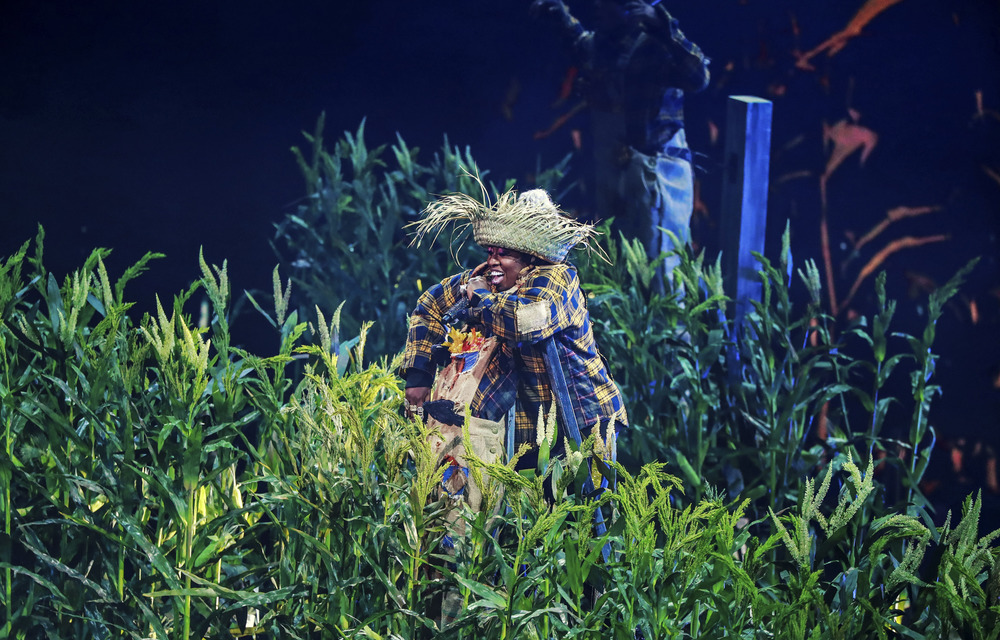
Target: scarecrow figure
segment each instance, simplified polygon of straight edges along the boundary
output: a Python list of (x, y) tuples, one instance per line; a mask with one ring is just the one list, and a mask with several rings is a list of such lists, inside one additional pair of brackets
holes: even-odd
[[(582, 431), (602, 437), (601, 458), (616, 459), (616, 432), (628, 424), (623, 399), (597, 349), (584, 296), (575, 267), (566, 261), (569, 250), (597, 235), (592, 226), (565, 217), (543, 189), (519, 194), (508, 190), (489, 206), (463, 194), (446, 195), (427, 207), (424, 218), (417, 225), (416, 244), (429, 235), (435, 238), (443, 226), (456, 222), (463, 227), (471, 226), (475, 242), (485, 250), (487, 259), (475, 268), (449, 277), (421, 294), (413, 313), (401, 367), (406, 379), (406, 410), (412, 415), (421, 415), (433, 429), (429, 444), (443, 470), (440, 494), (456, 502), (464, 500), (473, 511), (498, 512), (498, 496), (486, 496), (470, 477), (466, 453), (469, 448), (481, 459), (493, 463), (505, 449), (509, 460), (524, 443), (540, 443), (536, 430), (538, 415), (556, 409), (561, 433), (549, 447), (551, 457), (565, 455), (567, 437), (581, 445)], [(447, 510), (443, 556), (455, 558), (454, 537), (464, 534), (465, 525), (456, 508)], [(446, 588), (440, 604), (442, 628), (456, 618), (463, 602), (457, 589)], [(535, 468), (546, 460), (535, 447), (518, 459), (517, 469)], [(605, 533), (603, 517), (599, 509), (593, 514), (598, 535)], [(589, 474), (582, 489), (589, 495), (595, 490)], [(461, 323), (467, 332), (448, 327)], [(601, 551), (608, 559), (608, 545)], [(466, 410), (472, 416), (466, 425)]]
[[(406, 380), (406, 403), (411, 412), (421, 411), (426, 400), (433, 400), (431, 389), (437, 373), (435, 346), (444, 344), (450, 332), (444, 319), (465, 306), (468, 321), (478, 327), (483, 339), (474, 363), (460, 370), (475, 371), (475, 388), (444, 394), (468, 400), (473, 418), (503, 425), (508, 457), (524, 443), (535, 443), (538, 411), (549, 412), (555, 401), (561, 428), (574, 428), (589, 435), (596, 425), (607, 442), (609, 425), (616, 431), (628, 426), (622, 397), (597, 349), (584, 296), (575, 267), (565, 260), (571, 248), (585, 244), (597, 234), (592, 226), (566, 217), (542, 189), (522, 193), (506, 192), (489, 206), (463, 194), (446, 195), (427, 207), (424, 218), (417, 225), (416, 244), (454, 221), (471, 228), (475, 242), (485, 250), (487, 259), (473, 269), (453, 275), (422, 293), (413, 312), (401, 367)], [(519, 462), (519, 468), (534, 468), (535, 457), (528, 455)], [(565, 452), (564, 438), (559, 437), (551, 455)], [(469, 383), (448, 381), (447, 386), (467, 387)], [(442, 395), (436, 386), (434, 395)]]
[[(585, 29), (562, 0), (534, 0), (531, 13), (555, 25), (570, 44), (573, 58), (580, 73), (580, 90), (589, 108), (594, 140), (597, 211), (601, 217), (614, 216), (620, 229), (628, 236), (641, 239), (651, 259), (676, 248), (661, 228), (672, 232), (682, 244), (690, 241), (689, 226), (693, 208), (692, 160), (684, 132), (683, 92), (698, 92), (709, 83), (708, 60), (694, 43), (687, 39), (660, 0), (649, 3), (638, 0), (594, 0), (595, 29)], [(664, 266), (668, 275), (680, 260), (672, 255)]]

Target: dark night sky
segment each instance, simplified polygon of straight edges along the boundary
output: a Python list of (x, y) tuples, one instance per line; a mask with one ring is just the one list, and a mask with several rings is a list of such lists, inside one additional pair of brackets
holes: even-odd
[[(48, 232), (47, 265), (59, 275), (79, 265), (94, 245), (115, 248), (108, 268), (118, 273), (150, 249), (169, 254), (131, 288), (133, 298), (148, 307), (155, 291), (165, 298), (196, 277), (199, 245), (211, 263), (227, 259), (236, 289), (268, 288), (276, 258), (267, 244), (273, 224), (304, 189), (290, 149), (326, 110), (329, 138), (366, 120), (370, 144), (393, 142), (395, 133), (428, 152), (439, 147), (445, 132), (496, 176), (523, 178), (539, 158), (550, 165), (571, 149), (569, 129), (586, 129), (584, 115), (544, 142), (532, 138), (560, 113), (550, 107), (569, 62), (543, 29), (527, 17), (527, 0), (368, 1), (190, 2), (0, 0), (0, 254), (7, 255), (42, 223)], [(917, 326), (922, 301), (908, 298), (908, 271), (942, 282), (973, 255), (984, 256), (963, 295), (977, 302), (981, 320), (973, 326), (965, 301), (955, 303), (940, 324), (940, 381), (946, 392), (935, 408), (936, 425), (951, 433), (992, 434), (998, 428), (998, 390), (990, 383), (1000, 364), (1000, 277), (996, 258), (1000, 216), (1000, 185), (983, 171), (984, 165), (1000, 172), (1000, 116), (975, 117), (977, 89), (987, 110), (1000, 111), (1000, 4), (995, 0), (903, 0), (880, 15), (834, 59), (818, 58), (816, 73), (794, 71), (791, 49), (810, 49), (847, 24), (863, 0), (712, 0), (667, 2), (689, 35), (713, 58), (714, 87), (687, 102), (689, 138), (701, 158), (703, 198), (717, 216), (720, 147), (709, 142), (708, 121), (723, 125), (727, 94), (747, 93), (775, 99), (772, 178), (807, 169), (813, 177), (789, 182), (771, 192), (770, 224), (779, 230), (791, 219), (796, 261), (818, 256), (818, 201), (815, 176), (823, 170), (822, 124), (843, 119), (851, 106), (881, 139), (863, 169), (852, 156), (831, 179), (830, 208), (835, 257), (848, 229), (861, 236), (894, 206), (941, 205), (943, 212), (894, 226), (886, 238), (948, 232), (950, 241), (891, 257), (888, 263), (890, 293), (900, 299), (900, 322)], [(503, 118), (499, 109), (513, 77), (522, 86), (512, 121)], [(864, 314), (871, 294), (863, 293), (856, 303)], [(767, 87), (784, 87), (784, 96), (773, 96)], [(801, 143), (782, 151), (801, 134)]]

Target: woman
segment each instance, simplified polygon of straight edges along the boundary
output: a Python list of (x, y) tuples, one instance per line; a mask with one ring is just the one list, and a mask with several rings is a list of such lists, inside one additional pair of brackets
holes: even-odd
[[(513, 414), (513, 432), (507, 421), (508, 441), (516, 452), (523, 443), (536, 443), (536, 426), (540, 410), (547, 414), (555, 401), (563, 434), (575, 424), (585, 438), (598, 425), (604, 440), (609, 424), (617, 431), (628, 426), (622, 397), (597, 349), (576, 268), (565, 259), (573, 246), (584, 245), (597, 234), (591, 226), (565, 217), (544, 190), (531, 190), (519, 195), (510, 190), (489, 206), (462, 194), (446, 196), (429, 205), (417, 227), (417, 246), (429, 234), (435, 235), (446, 225), (455, 221), (472, 227), (474, 241), (486, 251), (487, 260), (472, 270), (453, 275), (422, 294), (413, 313), (401, 368), (405, 375), (407, 406), (415, 411), (427, 399), (437, 370), (432, 353), (433, 346), (443, 343), (449, 333), (443, 318), (464, 298), (469, 304), (471, 322), (481, 326), (484, 335), (498, 339), (471, 403), (471, 415), (498, 422)], [(522, 468), (534, 466), (534, 456), (525, 456), (518, 466)], [(558, 438), (553, 455), (565, 450), (564, 438)]]

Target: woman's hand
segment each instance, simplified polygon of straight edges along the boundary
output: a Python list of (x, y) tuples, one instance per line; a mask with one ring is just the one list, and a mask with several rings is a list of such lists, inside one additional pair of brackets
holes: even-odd
[(488, 268), (488, 262), (483, 262), (472, 270), (465, 292), (470, 302), (474, 291), (480, 289), (489, 289), (489, 285), (487, 279), (481, 274), (485, 273)]
[(406, 414), (410, 417), (417, 415), (422, 415), (422, 405), (428, 396), (430, 391), (430, 387), (411, 387), (405, 389), (405, 404)]

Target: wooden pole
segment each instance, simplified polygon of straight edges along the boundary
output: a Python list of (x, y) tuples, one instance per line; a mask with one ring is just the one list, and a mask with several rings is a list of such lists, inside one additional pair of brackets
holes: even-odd
[[(745, 317), (752, 308), (751, 300), (760, 300), (761, 284), (757, 273), (759, 266), (751, 252), (764, 253), (769, 169), (772, 108), (770, 101), (750, 96), (730, 96), (727, 107), (726, 135), (721, 218), (723, 275), (725, 292), (732, 302), (733, 337), (738, 340), (741, 334)], [(733, 376), (740, 370), (734, 365), (730, 370)]]

